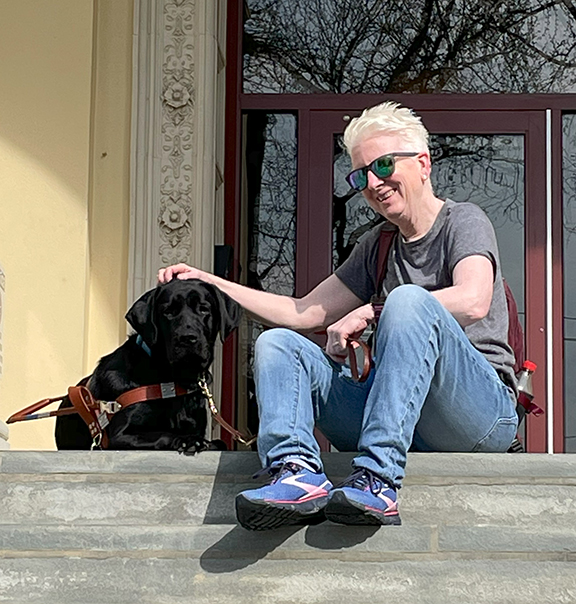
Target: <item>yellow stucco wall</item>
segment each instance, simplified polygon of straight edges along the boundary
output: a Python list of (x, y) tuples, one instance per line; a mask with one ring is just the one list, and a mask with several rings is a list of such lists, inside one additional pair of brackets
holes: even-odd
[(100, 357), (112, 351), (125, 339), (127, 326), (124, 317), (127, 307), (130, 193), (130, 149), (132, 84), (133, 0), (96, 0), (96, 43), (93, 88), (92, 141), (89, 220), (90, 228), (89, 238), (90, 276), (88, 298), (88, 313), (85, 355), (85, 372), (90, 372)]
[[(41, 398), (60, 394), (90, 370), (97, 358), (117, 346), (126, 333), (122, 316), (125, 311), (129, 192), (129, 143), (130, 121), (132, 0), (0, 0), (0, 255), (0, 262), (6, 275), (3, 342), (4, 362), (0, 386), (0, 418), (5, 420), (12, 412)], [(10, 444), (13, 449), (53, 449), (53, 419), (11, 425)]]

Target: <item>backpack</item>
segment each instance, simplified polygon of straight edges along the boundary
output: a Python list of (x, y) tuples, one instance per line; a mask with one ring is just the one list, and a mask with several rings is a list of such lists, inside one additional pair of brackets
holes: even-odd
[[(513, 295), (512, 291), (507, 282), (503, 278), (503, 282), (507, 305), (509, 323), (508, 332), (508, 343), (512, 349), (515, 357), (514, 372), (516, 375), (521, 370), (525, 360), (524, 339), (523, 329), (519, 319), (517, 305)], [(398, 231), (397, 227), (391, 230), (383, 228), (380, 233), (378, 248), (378, 257), (377, 288), (378, 296), (383, 284), (386, 272), (388, 255), (395, 237)], [(519, 424), (527, 413), (534, 412), (535, 416), (544, 413), (541, 409), (532, 403), (528, 406), (517, 404), (517, 412), (519, 416)]]

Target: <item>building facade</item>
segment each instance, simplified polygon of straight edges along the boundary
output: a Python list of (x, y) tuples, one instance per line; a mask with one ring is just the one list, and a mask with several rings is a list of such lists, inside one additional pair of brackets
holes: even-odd
[[(40, 398), (57, 394), (89, 372), (99, 357), (116, 347), (127, 335), (123, 315), (131, 301), (154, 284), (158, 267), (180, 260), (213, 270), (215, 245), (232, 246), (231, 278), (278, 293), (302, 295), (344, 261), (353, 245), (377, 219), (342, 180), (349, 166), (339, 140), (346, 123), (365, 107), (391, 98), (417, 110), (430, 131), (436, 194), (481, 205), (496, 226), (505, 276), (514, 291), (525, 328), (527, 356), (538, 364), (534, 387), (545, 416), (528, 420), (525, 435), (529, 451), (576, 452), (576, 379), (571, 368), (576, 360), (576, 215), (576, 5), (573, 1), (469, 2), (355, 3), (350, 0), (57, 0), (48, 4), (25, 0), (3, 9), (0, 74), (5, 85), (0, 93), (0, 201), (5, 218), (0, 225), (0, 264), (5, 274), (0, 392), (2, 417)], [(224, 415), (242, 429), (257, 427), (251, 364), (253, 342), (262, 327), (247, 320), (219, 356), (214, 373), (222, 378), (216, 390)], [(12, 448), (53, 448), (50, 419), (12, 427)]]

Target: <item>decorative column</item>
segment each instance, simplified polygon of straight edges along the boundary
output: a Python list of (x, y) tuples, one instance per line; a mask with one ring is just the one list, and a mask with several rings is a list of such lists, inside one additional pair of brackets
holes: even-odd
[(207, 270), (212, 270), (215, 226), (214, 222), (216, 161), (215, 156), (217, 120), (216, 101), (218, 4), (212, 0), (135, 0), (135, 16), (131, 188), (131, 218), (128, 304), (156, 283), (156, 274), (160, 267), (180, 262), (185, 262)]

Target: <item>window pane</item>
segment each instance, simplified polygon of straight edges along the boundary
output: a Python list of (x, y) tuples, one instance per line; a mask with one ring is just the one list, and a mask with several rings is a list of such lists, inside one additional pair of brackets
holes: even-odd
[(576, 115), (564, 115), (563, 120), (563, 195), (564, 215), (563, 226), (564, 248), (564, 393), (565, 415), (565, 453), (576, 453), (576, 373), (573, 369), (576, 365)]
[(520, 135), (431, 135), (431, 150), (433, 167), (431, 178), (435, 193), (442, 198), (448, 197), (457, 201), (467, 201), (475, 203), (485, 211), (494, 226), (498, 242), (502, 271), (512, 290), (517, 303), (520, 320), (524, 324), (525, 313), (524, 294), (524, 137)]
[(393, 2), (378, 0), (246, 0), (243, 49), (244, 65), (244, 93), (435, 93), (440, 92), (489, 93), (563, 93), (576, 91), (576, 16), (569, 2), (542, 3), (537, 0), (516, 0), (512, 3), (481, 0), (397, 0)]
[[(291, 114), (277, 114), (254, 111), (244, 117), (244, 136), (245, 142), (243, 192), (243, 213), (242, 225), (248, 245), (243, 254), (241, 281), (253, 288), (279, 294), (294, 295), (295, 283), (296, 189), (297, 148), (296, 143), (296, 117)], [(239, 427), (247, 427), (254, 433), (257, 429), (257, 411), (255, 401), (252, 364), (254, 342), (263, 329), (260, 323), (244, 317), (240, 330), (239, 397)]]

